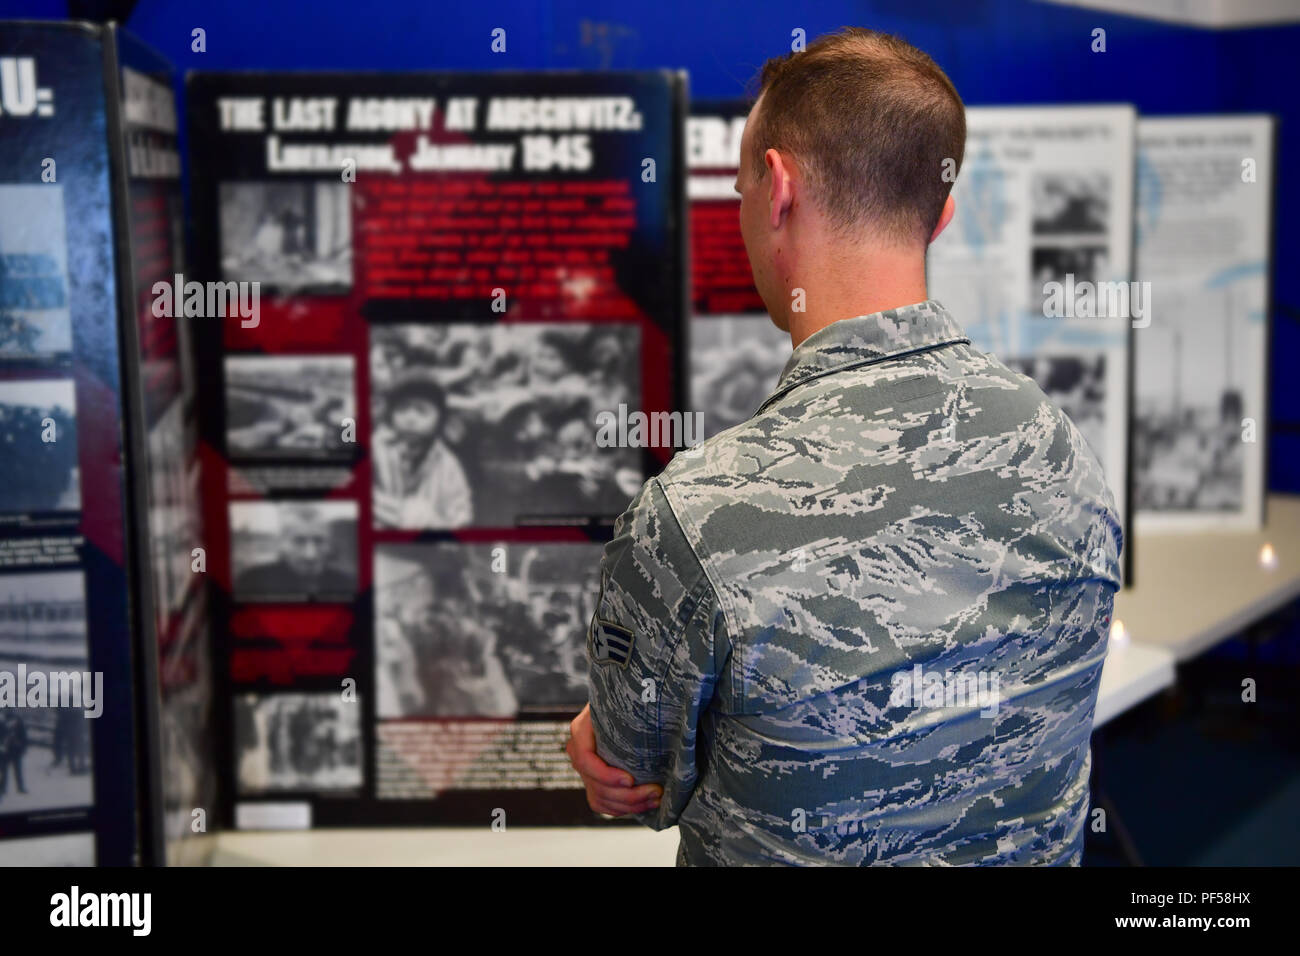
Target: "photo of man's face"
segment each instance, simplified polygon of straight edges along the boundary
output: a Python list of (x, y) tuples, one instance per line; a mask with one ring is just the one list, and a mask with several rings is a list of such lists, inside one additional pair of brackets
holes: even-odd
[(331, 555), (332, 547), (328, 530), (323, 525), (304, 516), (294, 516), (287, 519), (283, 528), (282, 555), (287, 564), (296, 572), (305, 577), (315, 577), (322, 573)]
[(393, 426), (403, 436), (417, 438), (426, 438), (436, 434), (440, 423), (440, 412), (438, 406), (426, 398), (410, 397), (402, 400), (394, 407), (392, 415)]
[(532, 376), (541, 381), (553, 381), (562, 377), (570, 371), (566, 358), (557, 347), (550, 343), (540, 342), (537, 346), (529, 361), (530, 372)]

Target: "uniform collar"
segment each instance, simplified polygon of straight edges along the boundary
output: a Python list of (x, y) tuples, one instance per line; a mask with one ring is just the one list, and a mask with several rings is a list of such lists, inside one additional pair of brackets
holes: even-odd
[(824, 375), (950, 344), (971, 342), (964, 331), (940, 303), (932, 299), (920, 303), (834, 322), (810, 336), (794, 350), (782, 373), (776, 391), (760, 406), (760, 412), (798, 385)]

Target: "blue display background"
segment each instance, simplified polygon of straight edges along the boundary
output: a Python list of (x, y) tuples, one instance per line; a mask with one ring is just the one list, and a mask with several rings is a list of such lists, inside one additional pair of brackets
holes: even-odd
[[(1300, 210), (1300, 183), (1284, 173), (1300, 164), (1300, 99), (1294, 74), (1300, 53), (1300, 26), (1211, 31), (1027, 0), (825, 0), (808, 6), (757, 0), (718, 5), (672, 0), (639, 3), (616, 0), (494, 0), (476, 3), (225, 0), (222, 4), (140, 0), (127, 21), (128, 28), (168, 57), (182, 74), (187, 69), (452, 70), (567, 68), (681, 68), (689, 71), (693, 97), (719, 99), (740, 95), (765, 58), (789, 49), (792, 29), (802, 28), (809, 39), (848, 23), (900, 33), (935, 57), (970, 105), (1132, 102), (1141, 113), (1272, 112), (1280, 118), (1272, 339), (1272, 423), (1268, 484), (1272, 490), (1300, 492), (1300, 395), (1287, 368), (1291, 356), (1300, 354), (1300, 295), (1285, 282), (1300, 261), (1300, 237), (1287, 227)], [(59, 17), (67, 14), (67, 2), (0, 0), (0, 16)], [(1092, 29), (1106, 29), (1107, 53), (1092, 53)], [(506, 53), (491, 52), (491, 30), (506, 29)], [(191, 51), (191, 31), (206, 31), (206, 53)]]

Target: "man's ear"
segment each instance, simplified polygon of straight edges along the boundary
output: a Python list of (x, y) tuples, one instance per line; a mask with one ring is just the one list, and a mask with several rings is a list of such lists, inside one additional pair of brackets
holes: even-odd
[(769, 224), (773, 230), (780, 227), (793, 202), (793, 182), (791, 169), (777, 150), (770, 148), (765, 153), (764, 157), (769, 183)]
[(944, 230), (954, 216), (955, 210), (955, 203), (950, 192), (946, 200), (940, 218), (934, 229), (930, 238), (929, 242), (933, 243)]

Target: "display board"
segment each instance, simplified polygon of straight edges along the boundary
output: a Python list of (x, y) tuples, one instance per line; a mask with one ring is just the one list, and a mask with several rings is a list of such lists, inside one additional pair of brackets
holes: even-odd
[(1273, 206), (1274, 126), (1271, 116), (1216, 116), (1144, 118), (1137, 123), (1138, 154), (1136, 274), (1151, 289), (1152, 321), (1136, 331), (1135, 479), (1138, 528), (1143, 531), (1256, 530), (1263, 526), (1268, 424), (1268, 299), (1271, 280), (1271, 211)]
[(153, 614), (136, 631), (158, 649), (141, 660), (150, 669), (146, 685), (157, 689), (142, 700), (148, 732), (142, 756), (152, 803), (160, 809), (161, 828), (152, 859), (170, 865), (204, 863), (213, 848), (207, 836), (219, 818), (206, 577), (199, 499), (198, 433), (193, 346), (189, 322), (168, 306), (176, 275), (186, 272), (184, 215), (173, 68), (166, 60), (124, 31), (109, 27), (117, 60), (108, 80), (118, 87), (117, 127), (125, 161), (116, 165), (120, 255), (122, 328), (131, 421), (129, 456), (134, 463), (132, 487), (140, 548), (136, 590), (142, 617), (150, 608)]
[(142, 353), (135, 319), (144, 313), (151, 254), (170, 262), (179, 235), (178, 156), (165, 139), (154, 140), (169, 73), (166, 63), (117, 30), (72, 23), (0, 23), (0, 444), (0, 744), (0, 864), (127, 865), (161, 859), (155, 627), (152, 613), (146, 423), (164, 417), (160, 407), (146, 412), (142, 398), (163, 396), (161, 361), (175, 357), (175, 345), (152, 340)]
[(595, 820), (563, 751), (568, 722), (585, 702), (585, 642), (603, 541), (643, 481), (666, 463), (673, 449), (598, 423), (682, 409), (684, 270), (683, 80), (675, 74), (198, 74), (188, 78), (196, 280), (230, 284), (233, 305), (198, 322), (204, 497), (220, 703), (229, 733), (224, 749), (236, 826), (578, 822)]
[(688, 196), (690, 207), (692, 306), (690, 361), (690, 392), (692, 407), (702, 414), (706, 434), (710, 436), (749, 419), (775, 388), (792, 351), (790, 335), (774, 325), (755, 287), (739, 227), (739, 197), (734, 188), (740, 161), (740, 143), (750, 106), (746, 101), (693, 102), (687, 125)]
[(1131, 428), (1132, 357), (1130, 345), (1134, 328), (1151, 323), (1150, 303), (1132, 282), (1135, 112), (1128, 106), (1055, 106), (1051, 107), (968, 107), (966, 153), (953, 187), (956, 211), (953, 221), (929, 248), (927, 276), (929, 294), (950, 311), (977, 347), (1031, 378), (1068, 414), (1100, 459), (1124, 524), (1123, 581), (1132, 587)]

